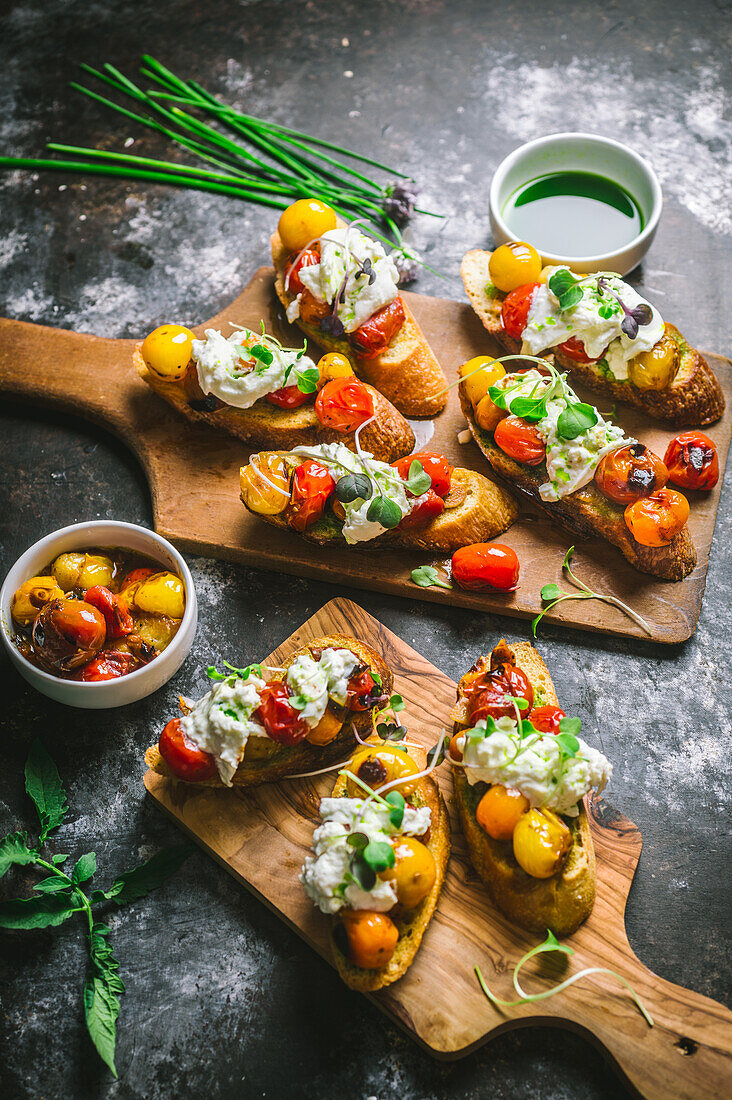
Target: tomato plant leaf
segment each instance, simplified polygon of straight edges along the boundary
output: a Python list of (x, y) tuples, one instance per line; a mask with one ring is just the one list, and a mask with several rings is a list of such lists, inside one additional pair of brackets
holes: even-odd
[(81, 883), (92, 877), (96, 870), (96, 854), (92, 852), (83, 855), (79, 858), (74, 868), (71, 876), (74, 883)]
[(43, 894), (27, 899), (14, 899), (0, 904), (0, 928), (23, 930), (39, 929), (59, 925), (80, 910), (71, 896), (64, 896), (60, 894)]
[(34, 863), (36, 859), (36, 853), (28, 847), (26, 833), (17, 832), (7, 835), (0, 843), (0, 878), (2, 878), (9, 868), (14, 865), (26, 865)]
[(41, 827), (39, 846), (45, 841), (50, 832), (62, 823), (68, 808), (65, 791), (55, 764), (38, 739), (32, 744), (25, 767), (25, 788), (36, 807)]

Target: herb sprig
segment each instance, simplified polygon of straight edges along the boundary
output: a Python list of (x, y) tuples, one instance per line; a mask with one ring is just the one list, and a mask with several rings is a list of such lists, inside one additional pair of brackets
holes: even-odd
[(538, 625), (544, 617), (559, 604), (567, 600), (577, 600), (596, 599), (617, 607), (630, 617), (652, 637), (652, 629), (645, 619), (617, 597), (611, 595), (594, 592), (577, 577), (572, 570), (570, 563), (575, 551), (575, 547), (571, 546), (565, 555), (562, 565), (563, 570), (571, 580), (581, 591), (569, 593), (564, 592), (556, 583), (550, 583), (543, 586), (541, 590), (541, 600), (547, 604), (532, 622), (532, 633), (535, 639)]

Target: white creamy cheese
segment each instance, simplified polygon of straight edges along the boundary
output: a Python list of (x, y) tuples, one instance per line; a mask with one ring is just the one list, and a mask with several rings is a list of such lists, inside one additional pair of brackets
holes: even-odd
[(383, 912), (390, 910), (397, 902), (396, 892), (391, 882), (377, 878), (372, 890), (364, 890), (353, 878), (348, 867), (355, 850), (346, 843), (350, 833), (363, 832), (370, 840), (389, 843), (395, 835), (422, 836), (431, 825), (431, 813), (428, 807), (405, 807), (403, 820), (399, 830), (395, 829), (389, 820), (389, 811), (374, 800), (367, 803), (361, 798), (324, 798), (319, 806), (322, 823), (315, 831), (313, 837), (314, 855), (306, 857), (300, 878), (307, 895), (323, 913), (334, 914), (344, 907), (373, 910)]
[[(337, 312), (346, 332), (353, 332), (376, 312), (397, 298), (399, 273), (394, 261), (387, 256), (381, 244), (373, 240), (352, 226), (330, 230), (320, 238), (320, 263), (301, 268), (299, 275), (301, 282), (319, 301), (332, 303), (337, 295), (342, 297), (337, 306)], [(368, 259), (375, 277), (371, 283), (361, 268)], [(288, 319), (294, 320), (288, 309)], [(299, 315), (299, 305), (295, 317)]]
[[(192, 355), (197, 367), (199, 383), (204, 394), (212, 394), (228, 405), (238, 408), (250, 408), (255, 402), (286, 385), (295, 384), (300, 373), (315, 368), (314, 362), (299, 349), (286, 349), (265, 335), (255, 333), (247, 329), (236, 330), (227, 339), (216, 329), (206, 329), (204, 340), (193, 340)], [(252, 357), (248, 348), (258, 345), (273, 355), (271, 363), (266, 364)]]
[[(479, 782), (502, 785), (520, 790), (533, 807), (543, 807), (571, 817), (577, 815), (579, 800), (593, 788), (603, 789), (612, 776), (612, 766), (603, 754), (578, 737), (579, 747), (574, 757), (566, 758), (556, 737), (551, 734), (529, 735), (522, 740), (515, 721), (506, 716), (495, 721), (495, 730), (488, 735), (466, 734), (462, 739), (463, 760), (467, 780), (471, 786)], [(486, 723), (482, 719), (475, 728), (485, 730)]]
[(233, 776), (243, 758), (249, 736), (267, 736), (264, 727), (250, 718), (259, 705), (259, 694), (265, 685), (264, 679), (250, 673), (246, 680), (233, 676), (219, 682), (205, 695), (194, 704), (190, 712), (181, 719), (181, 728), (186, 738), (201, 750), (214, 756), (220, 778), (225, 785), (231, 786)]
[[(345, 705), (348, 681), (359, 661), (349, 650), (326, 648), (317, 662), (308, 654), (300, 655), (289, 668), (286, 675), (287, 684), (296, 695), (292, 701), (300, 711), (300, 715), (311, 728), (315, 727), (323, 717), (327, 706), (329, 696), (341, 705)], [(299, 706), (300, 701), (304, 702), (304, 706)]]
[[(654, 347), (664, 334), (664, 323), (659, 313), (627, 283), (617, 275), (609, 274), (592, 278), (581, 284), (582, 299), (576, 306), (564, 311), (560, 310), (558, 301), (547, 282), (539, 285), (532, 296), (526, 327), (522, 334), (522, 352), (534, 355), (574, 337), (582, 342), (589, 357), (593, 359), (604, 357), (613, 376), (620, 381), (628, 378), (628, 360)], [(624, 314), (615, 294), (621, 298), (627, 309), (633, 309), (642, 303), (651, 307), (652, 315), (650, 323), (639, 327), (637, 336), (632, 340), (623, 332), (621, 326)], [(614, 294), (598, 287), (597, 277), (602, 277)], [(555, 271), (569, 269), (557, 267)]]
[(350, 650), (344, 649), (325, 648), (322, 653), (320, 659), (320, 664), (327, 676), (327, 689), (329, 697), (338, 705), (345, 706), (349, 681), (359, 663), (358, 659)]

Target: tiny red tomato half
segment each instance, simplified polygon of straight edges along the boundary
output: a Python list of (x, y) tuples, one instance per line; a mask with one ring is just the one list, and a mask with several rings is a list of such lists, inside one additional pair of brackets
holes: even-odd
[(679, 434), (670, 442), (665, 455), (665, 463), (668, 469), (669, 481), (682, 488), (700, 490), (711, 490), (717, 483), (719, 476), (719, 463), (715, 444), (708, 436), (698, 431), (688, 431)]
[(583, 364), (589, 364), (597, 362), (605, 355), (607, 348), (598, 356), (594, 358), (587, 355), (584, 344), (576, 337), (572, 337), (558, 345), (556, 350), (561, 352), (568, 358), (576, 362)]
[(401, 297), (396, 297), (393, 301), (376, 312), (356, 330), (350, 334), (350, 342), (360, 357), (365, 358), (374, 358), (383, 353), (404, 323), (406, 317)]
[(562, 719), (566, 717), (565, 712), (557, 706), (546, 705), (544, 706), (535, 708), (529, 715), (529, 720), (536, 729), (542, 732), (557, 735), (560, 731), (560, 723)]
[(368, 667), (361, 667), (349, 678), (346, 697), (346, 706), (351, 710), (364, 711), (380, 702), (384, 702), (385, 697), (379, 685), (377, 685)]
[(411, 512), (404, 516), (398, 525), (398, 530), (402, 531), (419, 528), (425, 526), (433, 519), (444, 511), (445, 505), (444, 499), (431, 488), (413, 506)]
[(303, 531), (322, 516), (328, 500), (335, 488), (335, 481), (327, 468), (315, 460), (309, 459), (296, 468), (293, 478), (289, 523), (296, 531)]
[(214, 756), (198, 748), (186, 738), (181, 727), (181, 718), (174, 718), (167, 723), (161, 734), (158, 747), (161, 755), (170, 769), (176, 777), (189, 782), (197, 782), (214, 777), (217, 771)]
[(126, 675), (140, 667), (138, 661), (132, 653), (117, 651), (104, 651), (75, 674), (73, 679), (84, 682), (98, 682), (116, 678)]
[(449, 494), (451, 484), (452, 468), (445, 456), (434, 452), (420, 452), (402, 458), (392, 464), (402, 479), (406, 481), (409, 475), (409, 471), (413, 462), (418, 461), (430, 478), (432, 483), (431, 487), (437, 495), (444, 498)]
[(518, 557), (513, 549), (505, 544), (495, 543), (479, 543), (459, 548), (453, 555), (451, 565), (452, 576), (459, 586), (466, 589), (494, 588), (503, 591), (513, 591), (518, 585), (520, 567)]
[(530, 681), (524, 672), (514, 665), (503, 664), (485, 674), (473, 683), (468, 700), (469, 721), (473, 724), (482, 719), (489, 717), (496, 719), (500, 717), (515, 717), (514, 703), (506, 700), (507, 696), (525, 701), (526, 706), (519, 706), (519, 711), (522, 717), (526, 717), (532, 708), (534, 695)]
[(107, 638), (112, 639), (119, 638), (131, 633), (133, 629), (133, 620), (126, 601), (106, 587), (101, 585), (95, 585), (86, 590), (83, 600), (101, 612), (105, 619), (107, 631)]
[(269, 403), (281, 408), (288, 409), (292, 409), (302, 406), (315, 395), (306, 393), (300, 390), (296, 384), (292, 384), (271, 392), (266, 395), (266, 399)]
[(297, 744), (305, 738), (309, 731), (308, 725), (300, 716), (300, 712), (291, 704), (288, 686), (282, 681), (273, 681), (265, 685), (260, 694), (260, 704), (254, 716), (260, 720), (268, 736), (277, 743), (290, 746)]
[(290, 261), (286, 267), (285, 272), (285, 279), (287, 287), (287, 292), (295, 296), (301, 293), (306, 289), (299, 276), (300, 271), (305, 267), (314, 265), (320, 263), (320, 256), (318, 251), (314, 249), (306, 249)]
[(315, 412), (321, 424), (340, 432), (353, 432), (374, 415), (374, 401), (372, 393), (364, 383), (352, 376), (335, 378), (327, 382), (318, 393), (315, 403)]
[(501, 312), (501, 321), (503, 329), (507, 334), (515, 339), (520, 339), (526, 326), (532, 298), (535, 291), (540, 283), (528, 283), (517, 287), (507, 295), (503, 302)]
[(540, 464), (545, 458), (546, 454), (545, 443), (537, 429), (531, 424), (516, 416), (511, 415), (500, 419), (494, 430), (494, 442), (505, 454), (519, 462), (532, 466)]

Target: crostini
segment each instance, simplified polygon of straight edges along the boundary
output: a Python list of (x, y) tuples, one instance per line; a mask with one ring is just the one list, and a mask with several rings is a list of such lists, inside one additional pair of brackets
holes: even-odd
[(337, 354), (324, 355), (317, 364), (300, 348), (285, 348), (272, 335), (238, 327), (228, 336), (209, 328), (201, 340), (183, 326), (162, 325), (134, 349), (134, 364), (138, 374), (155, 392), (193, 423), (202, 423), (223, 430), (248, 445), (289, 447), (338, 441), (352, 448), (355, 429), (369, 421), (363, 432), (364, 442), (385, 462), (409, 453), (414, 447), (414, 432), (399, 411), (378, 391), (355, 377), (349, 359)]
[(513, 922), (527, 930), (544, 933), (548, 928), (557, 936), (571, 935), (588, 916), (594, 905), (596, 886), (595, 854), (583, 799), (592, 788), (603, 789), (613, 771), (605, 756), (578, 737), (580, 719), (567, 719), (559, 704), (549, 672), (537, 651), (528, 642), (509, 646), (502, 640), (488, 656), (481, 657), (458, 683), (457, 704), (451, 715), (455, 724), (447, 759), (452, 763), (456, 803), (472, 863), (498, 908)]
[(318, 908), (332, 919), (331, 946), (336, 967), (345, 983), (353, 989), (370, 993), (402, 978), (414, 959), (433, 914), (444, 880), (450, 848), (448, 814), (437, 784), (430, 774), (426, 751), (414, 742), (384, 744), (373, 737), (340, 773), (331, 797), (320, 801), (321, 823), (313, 835), (313, 855), (307, 858), (300, 877), (306, 893)]
[(616, 273), (606, 272), (590, 275), (573, 275), (566, 266), (542, 268), (538, 252), (525, 242), (510, 242), (492, 253), (479, 250), (467, 252), (460, 269), (470, 302), (487, 330), (511, 353), (523, 352), (536, 355), (552, 352), (556, 362), (592, 389), (677, 426), (698, 426), (715, 422), (724, 413), (725, 401), (719, 382), (700, 352), (691, 347), (676, 327), (663, 321), (658, 311)]
[(615, 545), (635, 568), (666, 580), (680, 581), (696, 566), (696, 551), (686, 524), (690, 509), (686, 497), (667, 486), (668, 472), (661, 459), (602, 415), (595, 407), (579, 401), (565, 379), (550, 363), (507, 375), (502, 363), (485, 356), (461, 366), (460, 401), (472, 435), (495, 473), (534, 502), (553, 519), (581, 537), (601, 537)]
[(355, 224), (345, 225), (330, 207), (320, 201), (302, 199), (283, 212), (271, 243), (276, 292), (291, 322), (296, 322), (303, 332), (321, 348), (347, 356), (359, 377), (374, 386), (407, 417), (432, 417), (446, 407), (446, 379), (419, 326), (398, 292), (399, 271), (380, 243), (367, 236)]
[(154, 772), (175, 780), (210, 787), (253, 786), (327, 766), (345, 759), (357, 740), (373, 732), (373, 712), (388, 701), (393, 683), (392, 672), (378, 653), (358, 638), (330, 634), (303, 645), (286, 659), (280, 669), (254, 664), (240, 670), (229, 665), (221, 672), (209, 667), (208, 674), (215, 684), (198, 702), (181, 701), (182, 717), (168, 721), (157, 744), (147, 749), (144, 760)]
[(297, 448), (290, 452), (265, 452), (251, 455), (249, 464), (240, 470), (241, 499), (249, 511), (275, 526), (292, 529), (307, 540), (323, 545), (400, 546), (450, 552), (462, 546), (487, 541), (506, 530), (517, 517), (518, 509), (510, 494), (476, 471), (451, 467), (444, 456), (432, 453), (417, 453), (388, 465), (362, 449), (357, 437), (355, 454), (340, 443)]

